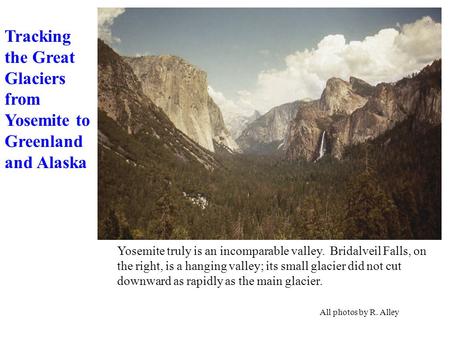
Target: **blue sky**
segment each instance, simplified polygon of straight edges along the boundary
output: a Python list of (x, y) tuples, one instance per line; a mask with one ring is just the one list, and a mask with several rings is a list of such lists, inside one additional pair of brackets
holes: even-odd
[[(398, 41), (403, 40), (403, 54), (391, 58), (418, 58), (401, 72), (407, 72), (421, 66), (440, 53), (440, 24), (438, 37), (436, 25), (441, 22), (441, 9), (368, 9), (361, 9), (126, 9), (106, 23), (111, 35), (110, 44), (122, 55), (170, 54), (180, 56), (208, 73), (208, 81), (214, 92), (221, 95), (215, 101), (228, 100), (244, 110), (259, 109), (265, 110), (272, 104), (278, 104), (280, 100), (317, 95), (324, 81), (323, 76), (346, 76), (352, 71), (367, 76), (369, 81), (385, 80), (384, 76), (373, 76), (376, 68), (367, 73), (365, 68), (351, 64), (347, 57), (345, 67), (350, 69), (341, 73), (342, 64), (338, 63), (324, 73), (320, 74), (325, 67), (317, 67), (305, 74), (299, 75), (298, 79), (311, 82), (304, 89), (292, 84), (297, 79), (295, 74), (286, 74), (294, 67), (305, 67), (305, 56), (315, 62), (332, 45), (333, 51), (328, 59), (352, 52), (353, 61), (355, 52), (349, 41), (363, 41), (373, 35), (383, 46), (388, 39), (397, 49)], [(424, 62), (418, 62), (425, 57), (414, 49), (429, 38), (439, 41), (439, 52), (436, 44), (430, 47), (431, 51)], [(268, 96), (268, 89), (258, 88), (271, 80), (276, 86), (285, 85), (288, 94), (274, 93), (273, 101), (262, 96)], [(380, 66), (376, 60), (361, 61), (371, 68), (380, 67), (380, 73), (389, 73), (389, 67), (396, 68), (389, 59)], [(405, 25), (411, 25), (427, 16), (432, 21), (423, 22), (419, 28), (411, 27), (410, 35), (404, 32)], [(411, 37), (419, 31), (428, 34), (415, 44), (411, 44)], [(381, 37), (378, 32), (387, 28), (398, 30), (400, 38), (387, 33)], [(315, 56), (305, 54), (306, 49), (317, 52)], [(321, 49), (317, 45), (329, 35)], [(262, 80), (268, 73), (272, 78)], [(373, 47), (376, 53), (383, 48)], [(287, 60), (290, 55), (292, 60), (291, 65)], [(363, 45), (359, 50), (367, 51)]]

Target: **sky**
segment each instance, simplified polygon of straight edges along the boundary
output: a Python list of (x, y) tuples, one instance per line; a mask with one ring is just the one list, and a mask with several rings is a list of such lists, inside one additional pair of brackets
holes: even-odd
[(328, 78), (339, 77), (348, 80), (349, 76), (356, 76), (372, 84), (395, 81), (422, 68), (433, 60), (441, 57), (441, 10), (421, 8), (359, 9), (165, 9), (150, 8), (131, 9), (114, 8), (110, 9), (99, 9), (99, 36), (113, 47), (119, 54), (130, 56), (170, 54), (180, 56), (208, 73), (209, 92), (221, 109), (225, 118), (235, 115), (250, 115), (255, 109), (264, 112), (277, 105), (300, 99), (314, 99), (320, 96)]

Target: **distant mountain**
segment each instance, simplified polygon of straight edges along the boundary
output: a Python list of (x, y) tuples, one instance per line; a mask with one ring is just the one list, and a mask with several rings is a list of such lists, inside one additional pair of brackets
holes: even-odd
[(237, 140), (237, 143), (244, 152), (255, 153), (269, 153), (278, 149), (283, 142), (290, 121), (295, 117), (300, 106), (300, 101), (294, 101), (296, 102), (287, 103), (270, 109), (267, 113), (247, 125)]
[(176, 127), (204, 148), (214, 152), (214, 142), (221, 144), (232, 150), (238, 150), (238, 147), (225, 126), (221, 112), (207, 92), (207, 73), (176, 56), (162, 55), (164, 56), (148, 56), (132, 58), (125, 58), (142, 84), (143, 92), (158, 106), (164, 111)]
[(208, 98), (208, 110), (210, 115), (210, 119), (212, 128), (215, 151), (219, 147), (223, 148), (224, 146), (228, 151), (235, 152), (241, 152), (239, 147), (232, 137), (225, 125), (225, 123), (220, 109), (214, 101), (209, 95)]
[(373, 87), (362, 80), (351, 77), (349, 82), (335, 78), (329, 79), (320, 99), (306, 103), (302, 103), (294, 120), (290, 123), (286, 137), (286, 157), (290, 160), (305, 159), (309, 161), (318, 159), (323, 144), (324, 152), (341, 159), (345, 147), (374, 139), (408, 117), (413, 117), (418, 129), (441, 124), (441, 61), (439, 60), (426, 67), (418, 74), (411, 78), (405, 78), (395, 83), (381, 83)]
[(237, 115), (226, 115), (224, 116), (225, 122), (229, 129), (233, 139), (236, 140), (241, 134), (244, 129), (250, 124), (257, 119), (263, 115), (257, 110), (255, 110), (254, 113), (249, 116)]

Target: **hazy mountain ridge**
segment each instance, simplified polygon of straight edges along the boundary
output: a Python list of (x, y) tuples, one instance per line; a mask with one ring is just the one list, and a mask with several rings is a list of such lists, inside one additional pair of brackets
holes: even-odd
[(242, 132), (238, 139), (236, 140), (242, 150), (249, 153), (271, 152), (277, 149), (284, 140), (290, 121), (295, 117), (300, 106), (300, 101), (295, 101), (293, 102), (280, 105), (269, 110), (268, 112), (249, 124)]
[(224, 116), (225, 122), (234, 140), (237, 140), (240, 135), (245, 128), (263, 115), (259, 111), (255, 110), (254, 113), (249, 116), (240, 115), (236, 114), (229, 114)]

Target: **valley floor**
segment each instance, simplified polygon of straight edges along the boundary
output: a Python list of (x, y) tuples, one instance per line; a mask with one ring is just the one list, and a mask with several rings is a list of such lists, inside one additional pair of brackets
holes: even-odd
[(439, 239), (441, 235), (441, 148), (440, 127), (433, 128), (425, 134), (409, 132), (414, 127), (412, 121), (406, 121), (374, 141), (348, 149), (344, 158), (339, 161), (326, 155), (316, 163), (285, 161), (278, 157), (231, 154), (224, 151), (214, 155), (220, 165), (211, 172), (200, 165), (174, 160), (161, 160), (162, 150), (143, 137), (138, 145), (128, 140), (127, 135), (112, 123), (101, 125), (102, 133), (109, 135), (121, 135), (120, 147), (106, 147), (99, 143), (99, 238), (104, 239), (333, 239)]

